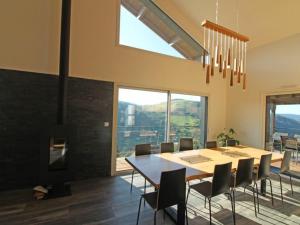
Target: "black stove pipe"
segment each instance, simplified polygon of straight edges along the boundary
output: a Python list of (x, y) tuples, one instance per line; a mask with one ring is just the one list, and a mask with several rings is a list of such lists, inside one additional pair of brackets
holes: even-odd
[(59, 71), (58, 94), (57, 119), (57, 123), (58, 125), (62, 125), (65, 123), (67, 107), (67, 89), (68, 85), (69, 65), (69, 58), (70, 40), (70, 36), (71, 14), (71, 0), (62, 0), (62, 4), (61, 25), (60, 50), (60, 58)]

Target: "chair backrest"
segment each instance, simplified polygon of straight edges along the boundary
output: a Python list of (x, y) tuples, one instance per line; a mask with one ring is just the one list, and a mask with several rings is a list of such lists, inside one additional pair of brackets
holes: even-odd
[(254, 158), (249, 158), (247, 159), (241, 159), (238, 161), (238, 165), (236, 175), (235, 183), (235, 187), (243, 186), (247, 186), (251, 184), (252, 182), (253, 174)]
[(281, 137), (279, 136), (288, 136), (288, 133), (274, 132), (276, 133), (273, 133), (272, 137), (273, 141), (281, 141)]
[(290, 170), (290, 162), (292, 154), (292, 151), (285, 150), (287, 151), (284, 152), (284, 156), (281, 164), (280, 172), (282, 173)]
[(288, 141), (288, 136), (285, 136), (281, 135), (280, 138), (282, 145), (286, 145), (287, 139)]
[(226, 141), (226, 146), (236, 146), (237, 145), (237, 141), (233, 139), (230, 139)]
[(230, 179), (232, 166), (232, 162), (229, 162), (229, 163), (217, 165), (215, 166), (214, 171), (213, 179), (212, 184), (212, 197), (223, 193), (229, 192), (230, 184)]
[(161, 143), (161, 153), (172, 152), (174, 152), (174, 143), (172, 142), (168, 142), (170, 143)]
[(186, 178), (186, 168), (182, 168), (177, 170), (167, 171), (161, 173), (160, 186), (159, 191), (158, 189), (157, 210), (158, 210), (166, 208), (180, 203), (185, 203), (186, 187), (185, 176)]
[(207, 141), (206, 144), (206, 148), (217, 148), (217, 142), (215, 141)]
[(297, 139), (291, 138), (287, 139), (286, 138), (284, 145), (285, 145), (285, 149), (298, 150), (298, 144)]
[(266, 155), (262, 155), (260, 161), (258, 172), (258, 179), (262, 179), (268, 177), (270, 175), (270, 171), (271, 163), (272, 154), (268, 154)]
[(194, 150), (193, 149), (193, 138), (180, 138), (179, 152), (180, 151)]
[(139, 144), (135, 146), (135, 155), (138, 156), (143, 155), (147, 155), (151, 154), (151, 144)]
[(299, 143), (300, 141), (300, 135), (299, 134), (295, 134), (294, 136), (295, 140), (296, 138)]

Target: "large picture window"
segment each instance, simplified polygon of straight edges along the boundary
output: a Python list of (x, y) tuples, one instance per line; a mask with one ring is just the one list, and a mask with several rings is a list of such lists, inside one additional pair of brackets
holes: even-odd
[(128, 165), (125, 163), (124, 158), (133, 154), (135, 145), (145, 143), (150, 143), (153, 150), (159, 150), (161, 142), (174, 142), (176, 149), (178, 149), (178, 144), (181, 137), (192, 137), (194, 141), (194, 148), (200, 148), (204, 146), (206, 131), (206, 111), (207, 97), (183, 94), (173, 93), (169, 91), (160, 91), (146, 90), (123, 88), (119, 88), (118, 96), (118, 113), (117, 136), (117, 171), (128, 169)]

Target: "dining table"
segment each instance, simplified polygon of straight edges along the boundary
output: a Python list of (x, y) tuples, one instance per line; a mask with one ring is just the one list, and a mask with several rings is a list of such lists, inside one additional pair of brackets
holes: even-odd
[[(238, 161), (245, 158), (254, 158), (254, 166), (259, 166), (261, 155), (272, 154), (271, 163), (281, 161), (283, 158), (283, 154), (246, 146), (229, 146), (227, 147), (220, 147), (209, 149), (198, 149), (178, 152), (170, 153), (162, 153), (138, 156), (131, 156), (124, 159), (149, 182), (153, 185), (155, 189), (159, 189), (161, 173), (164, 171), (177, 170), (175, 169), (186, 168), (186, 181), (188, 182), (197, 179), (202, 179), (212, 177), (214, 172), (215, 165), (232, 162), (232, 173), (237, 169)], [(174, 210), (170, 209), (166, 210), (169, 215), (177, 224), (184, 225), (185, 223), (185, 204), (177, 204), (177, 213), (174, 213)], [(266, 185), (265, 180), (261, 180), (261, 193), (265, 195)]]

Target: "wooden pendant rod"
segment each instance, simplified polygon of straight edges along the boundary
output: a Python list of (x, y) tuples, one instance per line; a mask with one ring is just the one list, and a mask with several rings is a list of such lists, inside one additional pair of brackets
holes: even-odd
[(202, 26), (209, 29), (216, 31), (223, 34), (237, 39), (244, 42), (248, 42), (250, 39), (246, 36), (245, 36), (227, 28), (220, 25), (214, 23), (207, 20), (205, 20), (202, 22)]

